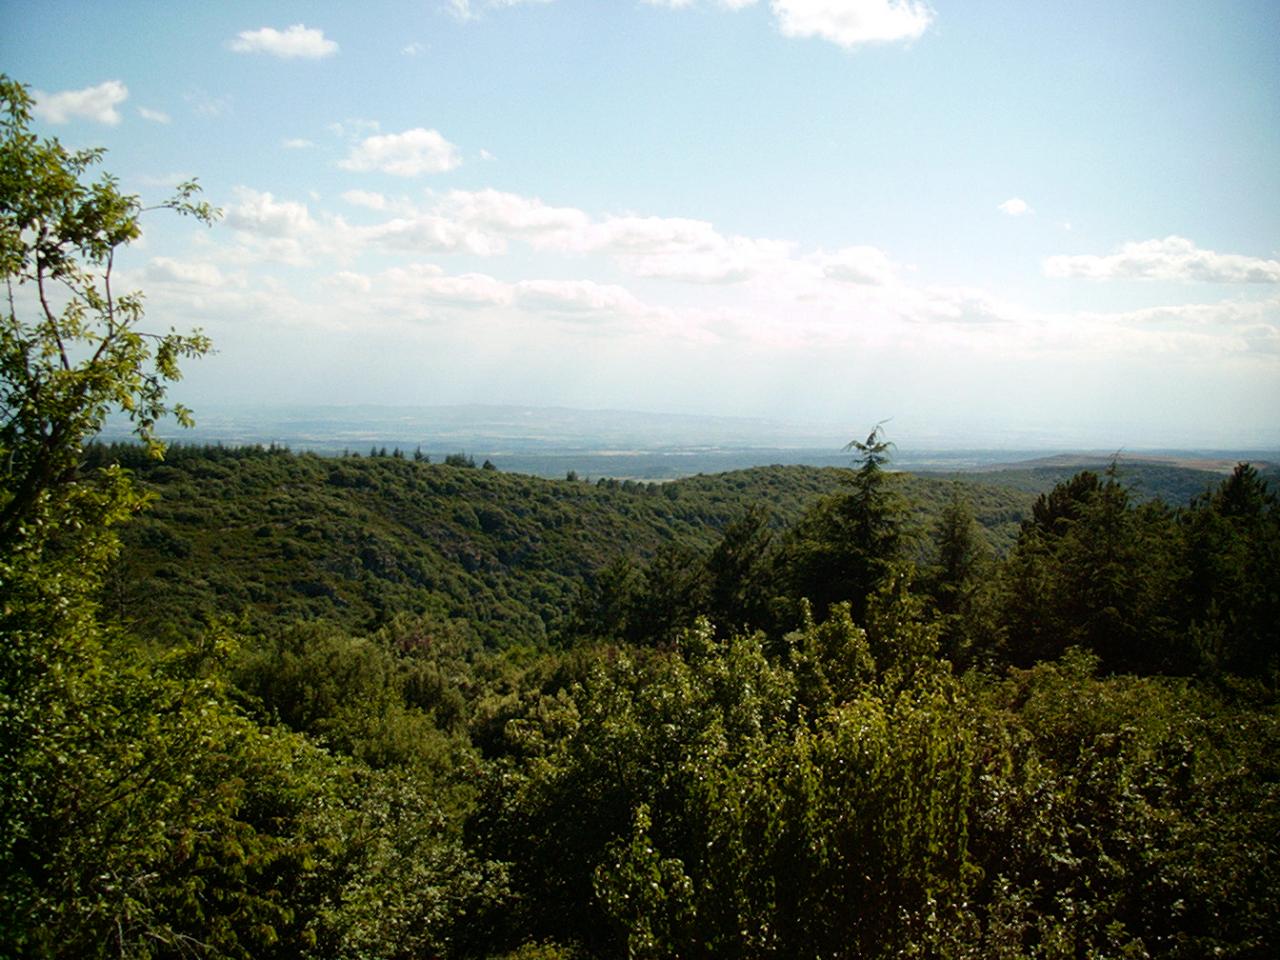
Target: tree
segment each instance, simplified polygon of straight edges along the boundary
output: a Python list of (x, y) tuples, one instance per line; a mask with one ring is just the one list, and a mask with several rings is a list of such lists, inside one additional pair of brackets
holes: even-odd
[(859, 453), (859, 466), (845, 477), (846, 492), (825, 500), (802, 519), (783, 545), (780, 557), (780, 579), (790, 589), (793, 599), (808, 598), (820, 616), (833, 603), (849, 601), (856, 622), (863, 621), (868, 596), (903, 561), (908, 543), (906, 528), (907, 507), (882, 466), (889, 461), (892, 444), (884, 439), (878, 424), (864, 441), (851, 441), (845, 448)]
[[(153, 431), (158, 420), (172, 413), (183, 424), (191, 423), (186, 407), (166, 401), (167, 384), (180, 378), (179, 361), (206, 352), (210, 344), (201, 334), (153, 333), (142, 330), (142, 297), (138, 292), (118, 293), (111, 285), (116, 252), (140, 236), (139, 219), (146, 210), (137, 197), (122, 193), (111, 175), (88, 179), (104, 152), (99, 149), (69, 151), (55, 139), (40, 140), (29, 130), (32, 101), (21, 85), (0, 76), (0, 270), (7, 288), (8, 306), (0, 334), (0, 548), (11, 552), (23, 541), (44, 537), (41, 518), (48, 511), (72, 506), (106, 509), (113, 496), (90, 503), (77, 477), (84, 441), (97, 433), (109, 411), (122, 410), (132, 419), (137, 435), (156, 454), (161, 450)], [(173, 197), (158, 206), (210, 224), (219, 214), (199, 197), (195, 181), (181, 184)]]
[(1276, 684), (1280, 653), (1280, 539), (1280, 503), (1253, 467), (1242, 462), (1218, 488), (1195, 500), (1181, 516), (1181, 525), (1185, 533), (1187, 559), (1185, 583), (1181, 592), (1187, 603), (1187, 615), (1209, 664)]
[(753, 505), (741, 516), (727, 525), (719, 542), (708, 557), (705, 564), (708, 587), (708, 612), (712, 621), (725, 631), (753, 626), (763, 626), (767, 621), (766, 603), (768, 596), (766, 588), (767, 565), (772, 537), (769, 527), (770, 513), (763, 505)]
[(1083, 646), (1097, 653), (1108, 671), (1179, 672), (1189, 668), (1188, 646), (1173, 617), (1181, 564), (1179, 534), (1169, 510), (1158, 501), (1136, 507), (1112, 465), (1104, 481), (1088, 471), (1077, 475), (1037, 500), (1031, 521), (1026, 521), (1005, 570), (1001, 616), (1008, 628), (1009, 655), (1020, 666), (1059, 656), (1070, 646)]
[(631, 602), (627, 618), (627, 639), (636, 644), (657, 644), (671, 641), (676, 633), (691, 626), (706, 606), (707, 590), (706, 575), (702, 559), (695, 549), (684, 543), (674, 541), (662, 545), (643, 571), (640, 585)]
[[(86, 445), (113, 409), (125, 411), (151, 455), (163, 452), (153, 428), (167, 413), (189, 422), (185, 409), (166, 400), (166, 386), (179, 377), (178, 362), (208, 348), (203, 336), (142, 331), (141, 295), (112, 292), (115, 253), (139, 235), (140, 200), (121, 193), (112, 177), (88, 178), (102, 151), (73, 152), (29, 132), (31, 101), (23, 87), (0, 76), (0, 269), (9, 295), (0, 335), (0, 949), (4, 957), (201, 956), (256, 957), (438, 955), (455, 913), (464, 914), (489, 883), (443, 831), (432, 785), (412, 774), (386, 776), (317, 748), (298, 733), (255, 725), (233, 702), (226, 662), (236, 640), (215, 633), (194, 646), (158, 651), (97, 616), (104, 571), (117, 549), (115, 527), (145, 501), (118, 466), (106, 466)], [(162, 205), (207, 223), (215, 217), (191, 183)], [(410, 721), (399, 732), (375, 726), (381, 758), (393, 755), (396, 738), (423, 740)]]
[(979, 600), (983, 585), (982, 575), (990, 564), (990, 553), (982, 539), (970, 503), (957, 486), (952, 498), (944, 508), (933, 533), (935, 558), (929, 573), (928, 582), (938, 612), (942, 634), (941, 650), (955, 662), (964, 661), (973, 652), (970, 648), (980, 630), (974, 622), (981, 606)]
[[(87, 836), (56, 839), (49, 825), (71, 833), (85, 829), (91, 816), (100, 828), (147, 790), (161, 760), (152, 735), (173, 710), (162, 710), (155, 724), (134, 724), (144, 709), (202, 699), (201, 693), (177, 694), (162, 680), (153, 684), (108, 659), (96, 621), (95, 595), (116, 545), (112, 527), (142, 503), (118, 468), (85, 470), (84, 447), (113, 408), (125, 411), (151, 452), (160, 452), (153, 426), (168, 412), (187, 422), (186, 409), (166, 403), (165, 386), (179, 376), (178, 361), (208, 348), (203, 336), (143, 332), (141, 295), (112, 290), (115, 251), (139, 236), (140, 200), (120, 192), (111, 176), (88, 180), (102, 150), (69, 151), (56, 140), (41, 140), (29, 131), (32, 102), (24, 87), (0, 75), (0, 270), (7, 292), (7, 309), (0, 324), (0, 729), (0, 854), (6, 864), (26, 863), (0, 887), (0, 909), (19, 930), (29, 917), (33, 928), (61, 929), (52, 903), (109, 914), (111, 895), (79, 889), (66, 867), (100, 867), (116, 853)], [(210, 222), (215, 211), (194, 199), (198, 187), (190, 182), (162, 206)], [(134, 742), (124, 750), (116, 732)]]

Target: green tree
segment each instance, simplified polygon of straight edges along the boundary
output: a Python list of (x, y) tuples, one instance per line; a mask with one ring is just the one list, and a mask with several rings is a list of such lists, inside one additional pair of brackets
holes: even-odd
[(971, 504), (958, 488), (939, 517), (933, 535), (935, 555), (926, 582), (940, 616), (941, 651), (955, 661), (966, 662), (973, 654), (973, 646), (982, 643), (991, 630), (978, 622), (984, 609), (983, 592), (991, 562), (990, 552), (981, 538)]
[(767, 579), (772, 541), (772, 533), (769, 527), (770, 513), (763, 505), (755, 504), (725, 528), (720, 540), (706, 560), (707, 598), (707, 611), (712, 621), (723, 630), (765, 626), (768, 618), (766, 606), (769, 595)]
[[(438, 831), (439, 814), (427, 786), (405, 776), (393, 782), (358, 763), (335, 759), (297, 734), (256, 725), (235, 708), (226, 676), (234, 641), (215, 633), (197, 645), (160, 652), (100, 620), (98, 601), (106, 567), (117, 549), (116, 526), (145, 502), (122, 471), (85, 447), (112, 410), (125, 411), (152, 456), (163, 452), (153, 428), (166, 413), (188, 422), (186, 410), (167, 401), (167, 386), (179, 377), (179, 361), (206, 350), (204, 337), (144, 331), (141, 295), (111, 289), (117, 251), (137, 237), (144, 206), (107, 176), (89, 179), (102, 151), (69, 151), (29, 132), (31, 101), (23, 86), (0, 77), (0, 267), (9, 296), (0, 334), (0, 949), (3, 956), (395, 956), (399, 950), (437, 954), (448, 940), (449, 919), (488, 886), (488, 876)], [(161, 206), (209, 222), (215, 215), (188, 184)], [(386, 757), (404, 737), (377, 729)]]
[[(0, 497), (0, 549), (10, 550), (43, 537), (40, 519), (49, 510), (93, 508), (76, 482), (84, 440), (96, 434), (110, 410), (123, 410), (133, 420), (138, 436), (158, 453), (154, 424), (169, 413), (188, 424), (188, 410), (167, 402), (166, 385), (180, 377), (179, 360), (205, 353), (209, 343), (201, 334), (152, 333), (142, 329), (142, 296), (112, 289), (116, 251), (140, 236), (139, 219), (145, 209), (137, 197), (122, 193), (110, 175), (87, 179), (103, 155), (100, 149), (69, 151), (55, 139), (41, 140), (29, 130), (32, 101), (21, 85), (0, 77), (0, 267), (8, 292), (8, 308), (0, 335)], [(197, 198), (198, 185), (189, 181), (160, 206), (210, 224), (218, 212)], [(113, 499), (95, 500), (101, 510)]]
[(1158, 501), (1136, 506), (1112, 467), (1105, 480), (1085, 471), (1038, 499), (1031, 519), (1025, 523), (1005, 570), (1002, 615), (1008, 630), (1009, 655), (1020, 666), (1059, 656), (1070, 646), (1083, 646), (1097, 653), (1108, 671), (1184, 672), (1194, 666), (1184, 631), (1178, 629), (1176, 597), (1181, 576), (1181, 539), (1171, 511)]
[(789, 534), (779, 553), (779, 579), (789, 591), (792, 601), (806, 597), (820, 614), (836, 602), (849, 601), (855, 621), (864, 620), (868, 596), (891, 572), (905, 561), (909, 538), (906, 527), (908, 514), (906, 503), (897, 490), (893, 479), (883, 468), (890, 458), (892, 444), (884, 439), (878, 424), (864, 441), (851, 441), (846, 449), (858, 452), (859, 466), (845, 477), (846, 492), (830, 497), (808, 513)]
[(1280, 667), (1280, 503), (1252, 465), (1241, 463), (1217, 489), (1194, 501), (1181, 517), (1187, 548), (1186, 578), (1182, 592), (1188, 604), (1187, 615), (1203, 655), (1211, 666), (1268, 681), (1275, 690)]

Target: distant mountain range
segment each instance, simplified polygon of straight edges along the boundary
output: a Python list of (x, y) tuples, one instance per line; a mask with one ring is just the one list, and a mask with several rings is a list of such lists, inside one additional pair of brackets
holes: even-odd
[[(179, 443), (280, 446), (319, 453), (365, 452), (386, 446), (439, 459), (457, 451), (492, 461), (504, 470), (554, 477), (571, 470), (582, 476), (663, 479), (767, 465), (847, 466), (852, 459), (843, 448), (852, 434), (862, 435), (871, 424), (843, 427), (831, 424), (799, 424), (765, 419), (554, 407), (483, 405), (435, 406), (202, 407), (193, 430), (163, 430), (164, 439)], [(901, 469), (951, 471), (1106, 465), (1115, 459), (1225, 472), (1241, 459), (1259, 463), (1280, 461), (1280, 450), (1167, 450), (1073, 451), (1022, 434), (983, 444), (894, 434), (891, 423), (887, 433), (896, 444), (894, 465)], [(128, 438), (128, 421), (113, 420), (102, 434), (105, 441)]]

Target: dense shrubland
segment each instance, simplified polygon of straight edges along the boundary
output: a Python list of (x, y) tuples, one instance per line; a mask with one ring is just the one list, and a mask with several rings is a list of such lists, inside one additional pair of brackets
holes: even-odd
[[(115, 248), (135, 237), (142, 208), (108, 179), (85, 183), (98, 157), (30, 136), (26, 92), (4, 81), (3, 275), (17, 293), (0, 329), (0, 954), (16, 956), (400, 957), (1268, 957), (1279, 939), (1280, 727), (1276, 718), (1280, 609), (1280, 505), (1248, 465), (1192, 500), (1138, 500), (1115, 472), (1076, 474), (1038, 497), (887, 474), (880, 434), (859, 445), (850, 471), (759, 470), (664, 485), (540, 481), (476, 467), (465, 455), (440, 465), (396, 455), (326, 459), (267, 450), (174, 449), (160, 462), (152, 430), (181, 357), (203, 351), (203, 339), (143, 334), (140, 301), (103, 293)], [(133, 410), (142, 446), (90, 447), (106, 411)], [(62, 314), (25, 294), (53, 278), (73, 289)], [(168, 208), (209, 219), (189, 184)]]

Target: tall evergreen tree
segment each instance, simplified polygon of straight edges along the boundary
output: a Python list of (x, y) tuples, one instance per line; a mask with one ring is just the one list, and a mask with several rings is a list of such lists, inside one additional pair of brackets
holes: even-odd
[(865, 618), (867, 598), (894, 569), (905, 561), (910, 538), (906, 529), (908, 509), (891, 476), (882, 468), (889, 461), (892, 444), (884, 439), (878, 424), (864, 441), (851, 441), (846, 449), (858, 452), (857, 468), (849, 471), (844, 479), (845, 491), (822, 502), (800, 521), (789, 534), (779, 553), (779, 579), (793, 601), (807, 598), (820, 616), (834, 603), (849, 601), (856, 622)]
[(1201, 652), (1213, 666), (1275, 682), (1280, 663), (1280, 503), (1253, 466), (1242, 462), (1219, 487), (1194, 502), (1181, 516), (1187, 544), (1186, 581), (1182, 592), (1187, 604), (1186, 615), (1201, 645)]

